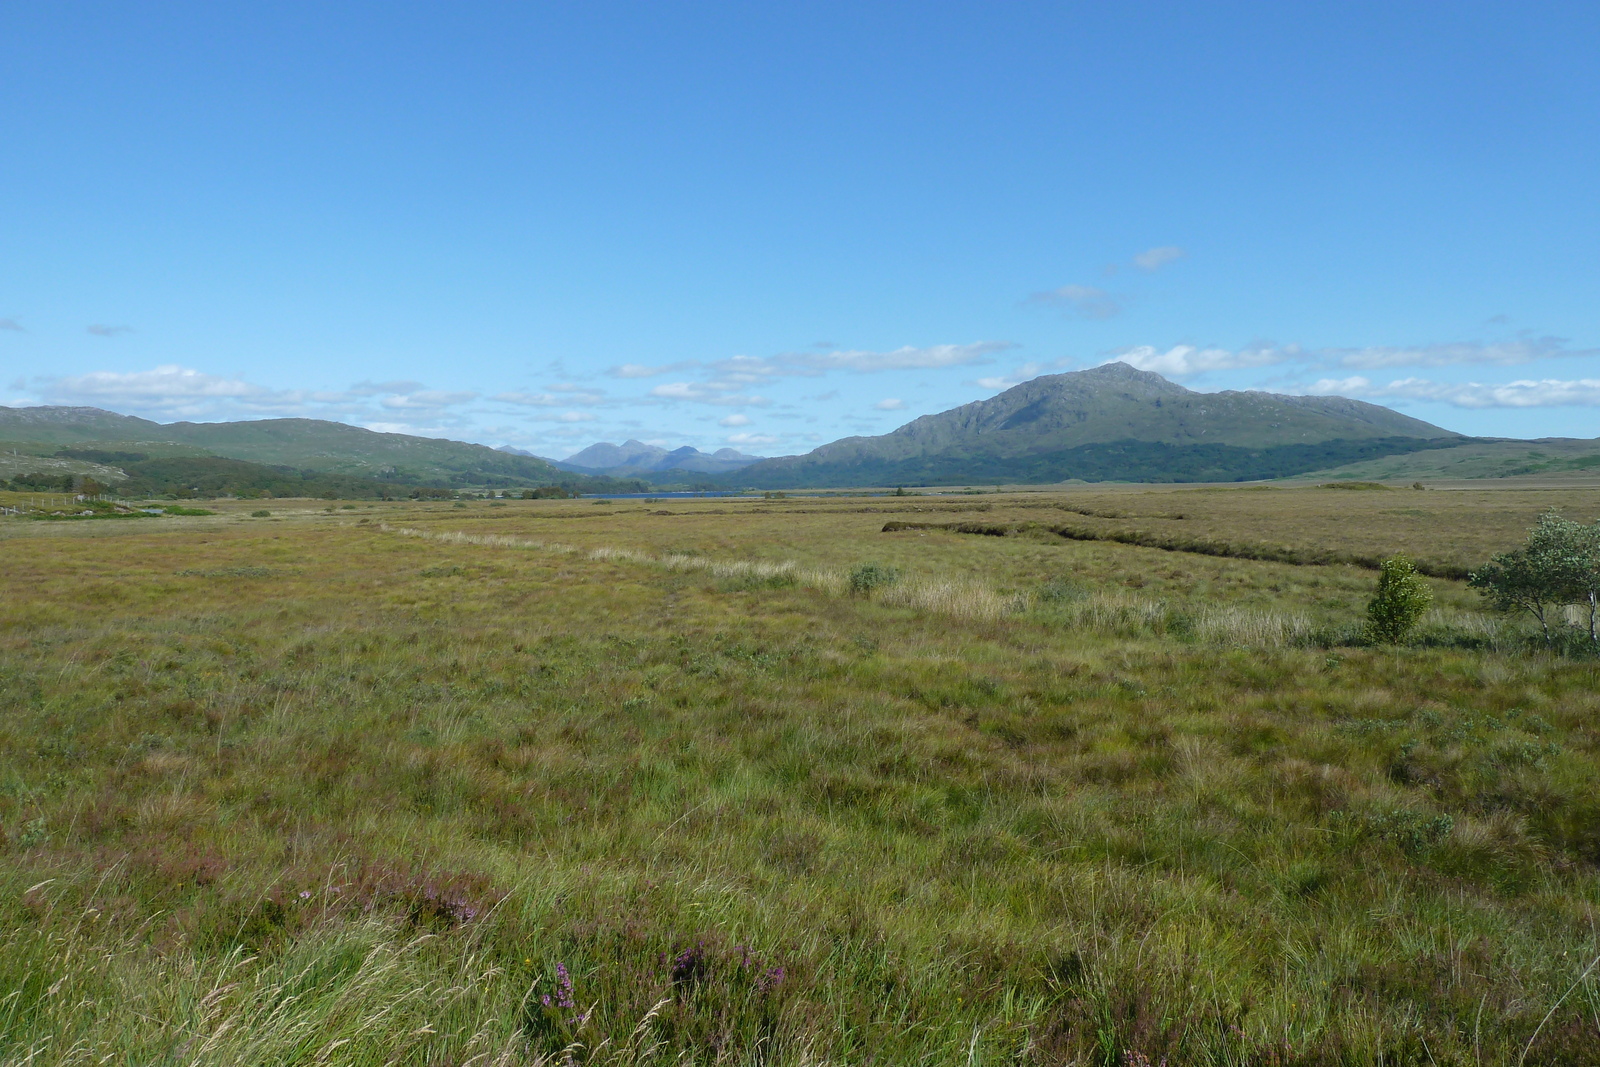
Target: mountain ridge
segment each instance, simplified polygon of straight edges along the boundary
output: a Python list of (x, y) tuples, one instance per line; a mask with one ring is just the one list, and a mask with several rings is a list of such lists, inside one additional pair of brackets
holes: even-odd
[[(1115, 362), (1086, 370), (1037, 377), (989, 398), (920, 417), (882, 436), (842, 438), (803, 455), (768, 459), (744, 469), (737, 478), (758, 489), (825, 485), (954, 484), (969, 480), (1063, 481), (1093, 473), (1095, 480), (1163, 480), (1154, 466), (1162, 456), (1186, 472), (1179, 479), (1217, 481), (1249, 476), (1278, 477), (1311, 469), (1309, 461), (1331, 466), (1463, 440), (1460, 435), (1384, 407), (1342, 397), (1293, 396), (1252, 391), (1195, 392), (1151, 372)], [(1127, 457), (1128, 478), (1120, 477), (1117, 456)], [(1272, 457), (1261, 453), (1290, 448)]]

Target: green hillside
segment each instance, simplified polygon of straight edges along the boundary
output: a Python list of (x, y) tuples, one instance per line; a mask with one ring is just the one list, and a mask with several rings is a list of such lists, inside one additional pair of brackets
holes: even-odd
[(212, 455), (259, 464), (376, 479), (401, 484), (508, 487), (522, 485), (589, 484), (583, 477), (559, 470), (543, 459), (501, 452), (483, 445), (375, 431), (323, 420), (279, 419), (225, 423), (159, 423), (91, 408), (38, 407), (30, 408), (0, 408), (0, 441), (27, 442), (18, 449), (44, 451), (49, 447), (144, 453), (149, 456), (179, 454)]
[(1364, 460), (1306, 475), (1321, 480), (1464, 480), (1498, 478), (1529, 478), (1592, 481), (1600, 477), (1600, 439), (1468, 440), (1454, 447)]
[(1254, 392), (1198, 393), (1117, 362), (1089, 370), (1033, 379), (990, 399), (920, 418), (884, 436), (847, 438), (804, 455), (766, 460), (727, 479), (761, 489), (838, 485), (957, 484), (976, 482), (1053, 483), (1067, 480), (1220, 481), (1282, 477), (1386, 456), (1452, 446), (1464, 437), (1382, 407), (1338, 397), (1303, 397)]

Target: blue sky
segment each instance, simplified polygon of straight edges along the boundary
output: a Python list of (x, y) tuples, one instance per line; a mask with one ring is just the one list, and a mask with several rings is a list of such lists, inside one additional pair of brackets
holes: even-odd
[(988, 396), (1023, 378), (1124, 358), (1194, 387), (1336, 392), (1369, 399), (1464, 432), (1505, 436), (1600, 435), (1600, 14), (1596, 3), (1166, 4), (103, 4), (9, 0), (0, 22), (0, 404), (89, 404), (169, 422), (302, 415), (565, 455), (601, 438), (784, 454)]

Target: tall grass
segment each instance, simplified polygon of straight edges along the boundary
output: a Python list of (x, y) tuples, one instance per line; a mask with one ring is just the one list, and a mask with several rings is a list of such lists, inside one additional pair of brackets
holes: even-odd
[[(1055, 617), (1069, 626), (1113, 634), (1176, 632), (1227, 645), (1247, 644), (1277, 647), (1304, 642), (1313, 629), (1303, 617), (1232, 607), (1200, 607), (1191, 618), (1159, 601), (1118, 592), (1091, 595), (1054, 610)], [(585, 550), (566, 544), (496, 535), (430, 531), (382, 525), (379, 530), (451, 544), (527, 549), (558, 554), (582, 554), (595, 561), (616, 562), (683, 572), (704, 572), (716, 578), (762, 582), (783, 580), (831, 597), (849, 595), (850, 583), (845, 572), (823, 568), (804, 568), (793, 561), (734, 560), (679, 554), (657, 555), (636, 550), (602, 546)], [(976, 581), (916, 577), (886, 585), (875, 598), (886, 605), (965, 620), (990, 621), (1021, 613), (1044, 603), (1038, 593), (996, 591)]]
[[(1320, 629), (1358, 609), (1368, 578), (1235, 560), (1152, 564), (1150, 550), (1102, 543), (1039, 545), (1008, 539), (861, 540), (869, 518), (829, 535), (834, 516), (760, 536), (757, 518), (538, 519), (533, 508), (494, 529), (444, 538), (381, 536), (330, 521), (216, 523), (134, 536), (9, 540), (0, 567), (10, 597), (0, 623), (0, 1062), (188, 1064), (923, 1063), (1292, 1065), (1593, 1063), (1600, 995), (1595, 978), (1600, 762), (1593, 663), (1464, 640), (1463, 598), (1442, 587), (1440, 613), (1412, 648), (1327, 647)], [(869, 556), (900, 581), (851, 594), (846, 564)], [(463, 517), (417, 506), (406, 527)], [(781, 540), (798, 526), (817, 549)]]

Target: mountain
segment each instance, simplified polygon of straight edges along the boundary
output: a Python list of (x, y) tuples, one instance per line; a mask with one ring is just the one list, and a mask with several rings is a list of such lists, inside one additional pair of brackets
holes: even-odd
[(765, 460), (743, 469), (733, 481), (756, 488), (1064, 481), (1068, 479), (1146, 481), (1221, 481), (1281, 477), (1383, 456), (1454, 446), (1466, 438), (1384, 407), (1340, 397), (1310, 397), (1234, 391), (1199, 393), (1120, 362), (1088, 370), (1036, 378), (988, 399), (915, 420), (884, 436), (846, 438), (803, 455)]
[(573, 475), (540, 458), (509, 454), (486, 446), (442, 439), (378, 432), (334, 422), (309, 419), (277, 419), (214, 423), (159, 423), (87, 407), (0, 408), (0, 441), (74, 448), (91, 445), (101, 450), (142, 452), (150, 455), (209, 455), (274, 466), (379, 479), (389, 483), (492, 486), (563, 484), (575, 482)]
[(687, 445), (670, 451), (663, 448), (630, 439), (620, 446), (601, 441), (563, 460), (553, 462), (560, 468), (581, 473), (629, 476), (676, 471), (690, 473), (717, 474), (735, 471), (761, 461), (761, 457), (745, 455), (729, 447), (707, 454)]

